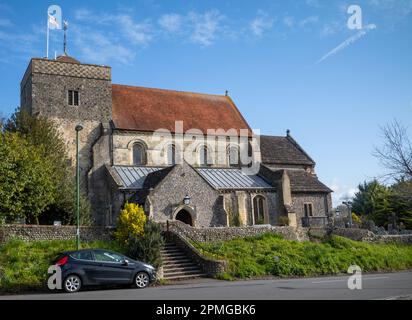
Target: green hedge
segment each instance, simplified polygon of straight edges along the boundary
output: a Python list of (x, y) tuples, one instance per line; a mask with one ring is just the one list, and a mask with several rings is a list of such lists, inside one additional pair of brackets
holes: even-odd
[(358, 242), (336, 236), (326, 239), (320, 243), (291, 241), (282, 239), (279, 235), (265, 234), (256, 237), (213, 243), (196, 244), (196, 246), (212, 258), (220, 258), (229, 261), (229, 272), (220, 276), (224, 279), (260, 277), (269, 275), (283, 277), (329, 275), (345, 273), (350, 265), (357, 265), (361, 267), (363, 272), (404, 270), (412, 268), (412, 246), (391, 244), (374, 244)]

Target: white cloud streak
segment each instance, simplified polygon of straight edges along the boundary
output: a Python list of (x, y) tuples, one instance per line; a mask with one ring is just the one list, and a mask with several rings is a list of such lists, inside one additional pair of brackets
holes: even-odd
[(324, 61), (328, 58), (336, 54), (359, 40), (363, 37), (370, 31), (375, 29), (378, 27), (374, 24), (369, 24), (364, 27), (355, 34), (343, 42), (335, 48), (329, 52), (316, 62), (316, 64), (318, 64)]
[(182, 15), (172, 13), (170, 14), (165, 14), (160, 17), (158, 21), (158, 23), (161, 27), (164, 30), (169, 33), (177, 33), (181, 32), (183, 26), (184, 18)]
[(216, 10), (211, 10), (203, 14), (199, 14), (192, 12), (188, 13), (188, 18), (192, 25), (192, 31), (190, 36), (191, 42), (199, 44), (204, 47), (211, 45), (218, 35), (218, 31), (221, 30), (221, 22), (225, 17)]
[(263, 37), (264, 33), (268, 31), (273, 27), (275, 20), (269, 16), (261, 10), (259, 10), (257, 15), (250, 23), (250, 29), (254, 35), (258, 37)]

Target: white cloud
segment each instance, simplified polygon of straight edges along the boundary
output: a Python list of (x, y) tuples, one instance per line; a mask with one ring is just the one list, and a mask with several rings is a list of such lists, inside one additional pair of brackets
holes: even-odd
[(192, 42), (199, 44), (204, 47), (211, 45), (218, 35), (218, 31), (220, 31), (221, 27), (221, 22), (225, 17), (216, 10), (212, 10), (204, 13), (205, 14), (200, 14), (192, 12), (188, 13), (188, 18), (191, 24), (192, 31), (191, 32), (190, 38)]
[(399, 18), (403, 18), (412, 13), (412, 0), (369, 0), (368, 3), (371, 6), (376, 8), (387, 12), (387, 13), (391, 10), (392, 14), (397, 15)]
[(319, 17), (317, 16), (310, 16), (304, 19), (299, 22), (299, 26), (303, 28), (308, 25), (317, 23), (319, 21)]
[(30, 32), (23, 32), (19, 33), (16, 28), (8, 30), (0, 30), (0, 49), (8, 53), (3, 55), (7, 57), (2, 60), (9, 60), (6, 62), (11, 62), (15, 60), (20, 58), (27, 59), (27, 56), (38, 56), (39, 53), (37, 49), (38, 45), (41, 40), (41, 36), (42, 34), (37, 26), (32, 26)]
[(153, 37), (152, 32), (152, 27), (150, 23), (146, 21), (138, 23), (133, 20), (131, 16), (126, 15), (113, 16), (113, 22), (118, 22), (120, 26), (124, 36), (129, 40), (135, 44), (140, 45), (147, 45), (151, 41)]
[(263, 11), (259, 10), (257, 16), (250, 23), (250, 28), (253, 34), (258, 37), (262, 37), (264, 33), (272, 28), (274, 23), (274, 19), (269, 17)]
[[(119, 36), (134, 44), (141, 46), (147, 45), (153, 39), (153, 27), (149, 21), (144, 21), (136, 22), (130, 14), (97, 14), (86, 9), (78, 9), (75, 13), (75, 19), (81, 22), (83, 26), (89, 26), (89, 23), (111, 26), (111, 28), (119, 32)], [(94, 27), (94, 31), (99, 28)], [(117, 25), (117, 30), (115, 28)]]
[(349, 38), (343, 42), (335, 48), (329, 52), (316, 62), (316, 64), (318, 64), (322, 62), (331, 56), (335, 55), (337, 53), (342, 50), (361, 39), (363, 37), (370, 31), (375, 29), (378, 27), (374, 24), (370, 24), (365, 26), (359, 31), (354, 35)]
[(183, 23), (183, 17), (178, 14), (173, 13), (169, 14), (165, 14), (160, 17), (158, 21), (159, 25), (167, 32), (172, 33), (177, 33), (181, 31)]
[(305, 2), (308, 6), (315, 7), (320, 7), (320, 5), (319, 0), (306, 0)]
[(71, 31), (74, 33), (74, 41), (77, 49), (81, 55), (81, 60), (88, 61), (100, 64), (106, 64), (116, 62), (122, 64), (129, 64), (135, 59), (135, 51), (125, 47), (117, 41), (117, 39), (112, 36), (107, 35), (102, 32), (96, 32), (89, 29), (85, 33), (83, 29), (75, 29)]
[(74, 14), (74, 18), (77, 20), (88, 21), (86, 20), (93, 21), (91, 20), (95, 21), (95, 18), (93, 14), (90, 10), (83, 8), (79, 8), (81, 9), (77, 9)]
[(336, 206), (342, 203), (342, 201), (346, 201), (352, 199), (358, 191), (358, 188), (354, 188), (346, 185), (342, 185), (339, 179), (335, 177), (330, 184), (330, 188), (334, 191), (332, 195), (333, 206), (337, 207)]
[(294, 26), (295, 22), (294, 18), (290, 16), (287, 16), (283, 18), (283, 21), (284, 25), (290, 28), (292, 28)]
[(0, 18), (0, 27), (9, 27), (13, 26), (13, 23), (8, 19)]
[(321, 36), (323, 37), (333, 35), (339, 32), (344, 29), (345, 26), (346, 28), (346, 24), (344, 23), (340, 23), (336, 21), (333, 21), (329, 23), (323, 25), (323, 27), (321, 31)]

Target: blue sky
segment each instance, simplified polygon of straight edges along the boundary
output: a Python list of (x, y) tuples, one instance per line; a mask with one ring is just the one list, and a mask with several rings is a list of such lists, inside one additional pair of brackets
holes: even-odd
[[(0, 113), (7, 117), (19, 103), (19, 84), (30, 57), (45, 57), (46, 13), (49, 5), (56, 4), (62, 7), (64, 18), (69, 21), (69, 54), (86, 63), (112, 65), (113, 83), (174, 89), (179, 90), (221, 94), (227, 90), (252, 127), (260, 129), (263, 134), (284, 135), (286, 128), (317, 162), (317, 171), (320, 179), (336, 191), (334, 197), (335, 203), (348, 192), (353, 192), (358, 183), (382, 174), (384, 170), (372, 155), (374, 146), (381, 144), (380, 127), (397, 118), (412, 131), (412, 0), (322, 1), (318, 0), (285, 1), (263, 0), (259, 1), (245, 0), (216, 1), (200, 0), (66, 1), (26, 1), (0, 1)], [(358, 35), (363, 30), (352, 30), (347, 27), (348, 14), (346, 9), (353, 4), (360, 5), (365, 33)], [(51, 31), (51, 57), (62, 52), (62, 31)]]

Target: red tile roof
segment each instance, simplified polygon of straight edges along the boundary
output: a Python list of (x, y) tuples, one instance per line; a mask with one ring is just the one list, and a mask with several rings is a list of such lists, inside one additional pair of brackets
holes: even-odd
[(166, 129), (172, 132), (175, 132), (175, 121), (183, 121), (184, 131), (194, 128), (199, 129), (206, 135), (208, 129), (222, 129), (227, 130), (234, 128), (239, 132), (240, 129), (247, 129), (251, 131), (249, 126), (237, 108), (228, 96), (224, 96), (193, 93), (159, 89), (118, 85), (112, 84), (112, 108), (114, 125), (116, 129), (151, 132), (160, 129)]

